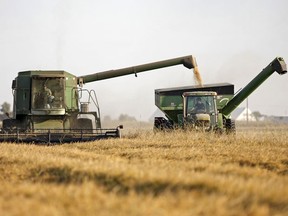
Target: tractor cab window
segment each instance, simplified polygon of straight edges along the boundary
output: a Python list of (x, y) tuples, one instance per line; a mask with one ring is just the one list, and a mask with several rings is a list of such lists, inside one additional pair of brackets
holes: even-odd
[(189, 96), (187, 99), (187, 112), (190, 113), (210, 113), (208, 114), (215, 112), (214, 96)]
[(55, 78), (41, 77), (33, 77), (32, 80), (32, 109), (53, 109), (64, 108), (64, 78), (60, 77)]

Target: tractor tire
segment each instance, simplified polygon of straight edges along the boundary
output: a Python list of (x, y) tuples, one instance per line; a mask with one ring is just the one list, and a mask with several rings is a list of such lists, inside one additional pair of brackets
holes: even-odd
[(160, 131), (165, 131), (173, 129), (173, 122), (170, 121), (162, 117), (155, 117), (154, 120), (154, 128), (157, 132), (157, 130)]
[(235, 121), (231, 119), (226, 119), (226, 124), (225, 122), (226, 130), (226, 134), (236, 134), (236, 130)]

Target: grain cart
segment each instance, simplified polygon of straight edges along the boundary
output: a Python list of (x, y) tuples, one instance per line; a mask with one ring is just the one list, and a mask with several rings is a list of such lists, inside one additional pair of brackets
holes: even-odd
[(225, 131), (228, 133), (235, 132), (235, 122), (231, 118), (231, 112), (271, 75), (276, 71), (281, 75), (287, 73), (286, 65), (282, 57), (276, 58), (254, 78), (251, 82), (235, 95), (234, 94), (234, 85), (229, 83), (223, 83), (199, 86), (189, 86), (172, 88), (160, 89), (155, 89), (155, 105), (165, 114), (166, 118), (162, 117), (155, 117), (154, 122), (154, 128), (158, 130), (180, 128), (201, 130), (202, 131), (217, 131), (221, 132)]
[[(13, 117), (4, 120), (2, 129), (0, 131), (0, 141), (11, 142), (57, 143), (83, 141), (89, 141), (103, 138), (116, 137), (120, 137), (120, 130), (123, 126), (119, 126), (113, 129), (102, 129), (100, 119), (100, 111), (95, 92), (94, 90), (88, 90), (83, 88), (83, 84), (130, 74), (135, 74), (146, 71), (182, 64), (189, 69), (194, 68), (194, 61), (192, 56), (186, 56), (147, 64), (115, 70), (112, 70), (78, 77), (65, 71), (29, 71), (19, 72), (17, 77), (12, 81), (12, 88), (14, 97), (13, 108)], [(89, 104), (95, 104), (96, 111), (89, 111)]]

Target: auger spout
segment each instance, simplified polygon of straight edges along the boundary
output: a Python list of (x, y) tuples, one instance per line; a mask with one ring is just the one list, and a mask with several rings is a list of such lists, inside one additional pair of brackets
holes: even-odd
[(285, 62), (283, 58), (279, 57), (276, 57), (267, 67), (263, 69), (261, 73), (260, 73), (237, 94), (232, 98), (222, 110), (223, 115), (227, 116), (235, 109), (257, 88), (269, 77), (275, 72), (276, 72), (281, 75), (287, 73), (287, 67)]
[(195, 59), (192, 55), (188, 55), (190, 56), (185, 56), (166, 60), (149, 63), (130, 67), (120, 69), (104, 71), (105, 72), (98, 72), (93, 74), (87, 75), (82, 76), (77, 78), (78, 79), (78, 83), (80, 86), (83, 84), (96, 81), (122, 76), (131, 74), (135, 74), (137, 77), (137, 73), (168, 67), (183, 64), (186, 68), (191, 69), (197, 67)]

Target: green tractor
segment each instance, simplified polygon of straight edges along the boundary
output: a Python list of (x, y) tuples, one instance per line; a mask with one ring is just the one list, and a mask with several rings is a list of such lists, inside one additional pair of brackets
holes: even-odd
[[(89, 141), (104, 138), (120, 137), (120, 133), (121, 125), (112, 129), (105, 129), (101, 127), (100, 114), (100, 110), (95, 91), (93, 90), (84, 89), (83, 86), (86, 83), (132, 74), (136, 75), (141, 72), (182, 64), (189, 69), (194, 68), (194, 60), (192, 56), (186, 56), (177, 58), (140, 65), (116, 70), (112, 70), (78, 77), (65, 71), (29, 71), (19, 72), (17, 77), (12, 81), (12, 88), (14, 97), (13, 112), (13, 117), (4, 120), (2, 128), (0, 130), (0, 142), (23, 142), (46, 143), (61, 143), (66, 142)], [(95, 104), (96, 110), (90, 111), (88, 105)]]
[(191, 86), (171, 88), (161, 89), (155, 89), (155, 105), (165, 114), (166, 118), (162, 117), (155, 117), (154, 122), (154, 128), (157, 130), (163, 130), (180, 128), (204, 131), (213, 131), (231, 133), (235, 133), (235, 123), (231, 116), (232, 111), (236, 108), (258, 87), (271, 75), (275, 72), (275, 71), (281, 75), (287, 73), (286, 62), (280, 57), (273, 60), (270, 64), (239, 92), (234, 96), (234, 85), (229, 83), (225, 83), (197, 86)]

